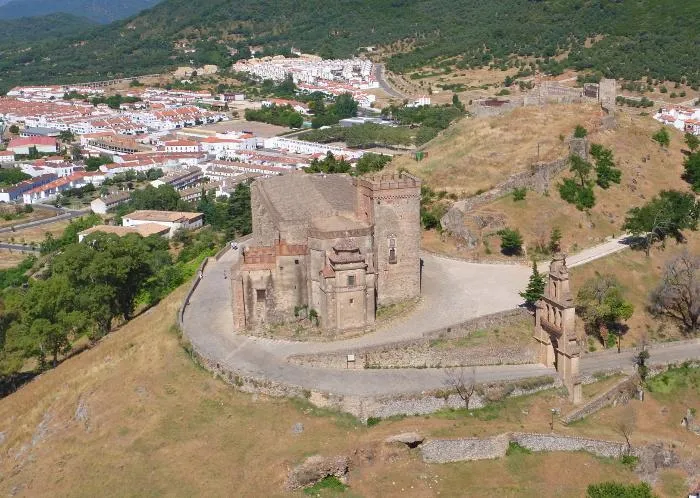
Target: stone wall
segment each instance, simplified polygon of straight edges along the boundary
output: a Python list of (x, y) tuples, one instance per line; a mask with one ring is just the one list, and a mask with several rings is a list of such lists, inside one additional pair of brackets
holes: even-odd
[(622, 379), (606, 391), (600, 394), (582, 406), (571, 412), (562, 418), (562, 422), (566, 424), (579, 420), (607, 406), (616, 404), (620, 402), (625, 403), (635, 396), (640, 380), (636, 375)]
[(420, 446), (422, 455), (424, 461), (430, 463), (442, 463), (502, 458), (506, 455), (510, 443), (513, 442), (531, 451), (537, 452), (546, 451), (584, 451), (602, 457), (618, 458), (625, 454), (626, 448), (626, 443), (550, 434), (522, 433), (505, 433), (493, 437), (483, 438), (439, 439), (427, 441)]
[[(548, 190), (555, 176), (567, 169), (569, 164), (568, 156), (551, 162), (531, 165), (527, 170), (510, 176), (507, 180), (487, 192), (454, 203), (441, 220), (441, 227), (451, 234), (464, 240), (472, 247), (476, 244), (478, 235), (470, 232), (467, 226), (473, 222), (474, 216), (471, 212), (502, 197), (511, 193), (517, 188), (526, 188), (541, 193)], [(569, 142), (569, 152), (585, 159), (588, 159), (588, 143), (586, 139), (571, 138)]]
[[(521, 308), (501, 312), (473, 319), (456, 325), (427, 332), (419, 339), (383, 344), (382, 345), (316, 354), (291, 356), (289, 361), (312, 367), (329, 368), (420, 368), (438, 368), (443, 367), (511, 364), (528, 364), (537, 362), (535, 344), (531, 343), (497, 346), (487, 345), (459, 348), (434, 348), (434, 341), (464, 338), (481, 329), (505, 328), (524, 318), (531, 319), (530, 313)], [(348, 365), (346, 357), (350, 354), (355, 355), (355, 362)]]
[(618, 458), (625, 454), (627, 447), (626, 443), (601, 440), (597, 440), (570, 436), (564, 436), (552, 434), (514, 433), (510, 435), (510, 440), (531, 451), (537, 452), (546, 451), (585, 451), (601, 457), (607, 457)]

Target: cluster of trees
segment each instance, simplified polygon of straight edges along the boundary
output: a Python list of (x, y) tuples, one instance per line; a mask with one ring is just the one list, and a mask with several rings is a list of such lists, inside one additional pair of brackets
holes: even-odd
[(145, 239), (135, 234), (120, 238), (112, 234), (92, 234), (82, 243), (73, 243), (63, 247), (61, 253), (54, 256), (43, 278), (30, 281), (27, 288), (9, 288), (2, 292), (3, 318), (6, 325), (0, 352), (0, 365), (4, 373), (19, 370), (28, 358), (37, 358), (43, 367), (50, 360), (55, 364), (60, 356), (68, 352), (73, 341), (85, 334), (94, 340), (108, 333), (115, 318), (130, 319), (134, 313), (137, 297), (147, 286), (160, 285), (160, 279), (150, 279), (172, 264), (166, 239), (154, 236)]
[(700, 147), (700, 138), (687, 132), (685, 136), (685, 142), (690, 151), (684, 161), (684, 168), (683, 179), (688, 182), (696, 193), (700, 193), (700, 151), (698, 150)]
[(443, 130), (448, 128), (452, 122), (461, 117), (465, 114), (463, 106), (458, 98), (453, 100), (452, 105), (434, 106), (418, 106), (414, 107), (390, 105), (382, 110), (382, 115), (392, 119), (403, 125), (419, 125), (437, 130)]
[(322, 143), (345, 142), (348, 147), (360, 148), (385, 147), (419, 145), (426, 143), (437, 135), (436, 130), (423, 127), (416, 128), (402, 127), (393, 127), (372, 123), (366, 123), (349, 127), (334, 126), (322, 129), (312, 130), (299, 134), (297, 138), (304, 140)]
[[(193, 58), (197, 64), (210, 63), (226, 66), (238, 58), (249, 55), (248, 46), (263, 46), (268, 53), (288, 53), (291, 46), (329, 58), (350, 56), (361, 46), (394, 44), (394, 54), (388, 59), (387, 68), (400, 73), (425, 66), (466, 68), (490, 66), (501, 68), (516, 67), (525, 57), (533, 61), (535, 68), (556, 74), (570, 68), (633, 81), (649, 76), (659, 80), (686, 81), (693, 85), (700, 84), (700, 56), (694, 46), (698, 6), (693, 2), (662, 3), (645, 1), (642, 9), (628, 2), (600, 2), (583, 10), (575, 0), (549, 0), (543, 8), (533, 8), (532, 3), (515, 0), (459, 3), (437, 0), (428, 9), (418, 0), (395, 2), (376, 0), (347, 4), (300, 4), (291, 0), (240, 0), (232, 10), (227, 0), (196, 1), (170, 0), (130, 19), (107, 26), (81, 25), (74, 20), (59, 29), (46, 19), (25, 21), (19, 26), (3, 28), (1, 73), (8, 76), (2, 80), (3, 87), (42, 82), (55, 78), (69, 82), (160, 72), (168, 67), (186, 64)], [(174, 41), (189, 38), (197, 52), (189, 53), (176, 49)], [(604, 35), (594, 44), (585, 43), (598, 35)], [(197, 26), (197, 39), (192, 36), (192, 26)], [(221, 44), (218, 40), (237, 40)]]
[(19, 168), (0, 168), (0, 186), (12, 186), (17, 184), (23, 181), (31, 178), (31, 176), (25, 173)]
[(118, 109), (124, 104), (129, 104), (139, 102), (142, 100), (139, 97), (123, 96), (120, 94), (109, 96), (100, 96), (94, 97), (90, 99), (90, 103), (95, 106), (102, 104), (106, 104), (109, 108), (114, 109)]
[(141, 171), (135, 172), (132, 170), (128, 170), (122, 173), (118, 173), (110, 178), (106, 178), (102, 185), (106, 187), (120, 184), (134, 182), (152, 181), (162, 177), (165, 174), (161, 168), (151, 168), (145, 172)]
[[(595, 204), (595, 196), (593, 188), (596, 184), (603, 189), (608, 189), (612, 183), (619, 184), (621, 180), (621, 170), (616, 168), (612, 151), (599, 144), (591, 144), (590, 153), (594, 160), (596, 166), (576, 155), (570, 156), (570, 171), (575, 174), (575, 178), (565, 178), (558, 188), (562, 199), (574, 205), (580, 210), (591, 209)], [(596, 177), (594, 182), (591, 178), (591, 174), (594, 170)]]
[(250, 187), (247, 183), (240, 183), (228, 198), (215, 199), (212, 194), (204, 193), (195, 210), (204, 214), (205, 222), (215, 230), (223, 233), (226, 240), (231, 240), (243, 235), (247, 235), (252, 232), (251, 197)]
[(358, 104), (349, 93), (339, 95), (331, 105), (325, 105), (325, 96), (318, 92), (314, 92), (313, 99), (309, 101), (309, 106), (310, 110), (314, 115), (311, 122), (312, 128), (316, 129), (325, 126), (330, 126), (336, 124), (342, 119), (357, 116)]
[(391, 156), (379, 154), (369, 153), (364, 154), (357, 162), (353, 171), (351, 164), (343, 159), (336, 159), (334, 155), (329, 151), (326, 156), (321, 160), (315, 158), (304, 170), (308, 173), (349, 173), (353, 175), (360, 175), (372, 172), (380, 171), (392, 160)]
[(304, 120), (302, 115), (296, 111), (289, 105), (278, 106), (272, 103), (272, 105), (256, 109), (245, 109), (245, 119), (248, 121), (257, 121), (292, 128), (300, 128), (303, 124)]
[(340, 159), (336, 159), (334, 155), (329, 151), (326, 156), (320, 160), (316, 158), (312, 160), (309, 166), (303, 169), (308, 173), (348, 173), (351, 169), (351, 164), (341, 157)]
[(621, 96), (616, 96), (616, 103), (619, 105), (624, 105), (629, 107), (642, 108), (646, 108), (653, 107), (654, 103), (653, 101), (644, 96), (640, 99), (632, 98), (628, 98)]
[[(205, 214), (205, 222), (212, 226), (193, 232), (181, 231), (175, 234), (171, 246), (168, 240), (157, 236), (143, 238), (135, 234), (119, 237), (113, 234), (93, 233), (77, 244), (78, 233), (101, 222), (99, 216), (91, 215), (72, 221), (58, 239), (48, 233), (40, 248), (43, 257), (41, 263), (34, 257), (28, 258), (17, 267), (0, 271), (0, 360), (0, 376), (20, 371), (27, 359), (37, 358), (41, 369), (53, 364), (69, 351), (77, 339), (84, 336), (94, 340), (109, 332), (116, 320), (129, 320), (137, 309), (153, 305), (193, 275), (201, 259), (214, 253), (225, 241), (252, 232), (250, 186), (241, 183), (229, 198), (214, 199), (211, 195), (204, 195), (196, 207)], [(194, 209), (189, 203), (183, 203), (171, 186), (134, 190), (127, 209), (161, 209), (165, 210)], [(34, 278), (28, 278), (28, 272), (34, 272)]]
[(86, 171), (97, 171), (102, 165), (111, 164), (113, 161), (113, 157), (106, 154), (101, 154), (98, 156), (94, 156), (87, 158), (84, 162)]

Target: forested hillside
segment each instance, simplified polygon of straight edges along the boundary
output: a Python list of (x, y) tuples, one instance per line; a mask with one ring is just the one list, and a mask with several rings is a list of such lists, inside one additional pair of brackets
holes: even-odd
[[(636, 79), (647, 76), (663, 80), (686, 80), (693, 84), (700, 84), (700, 53), (698, 49), (697, 22), (700, 17), (700, 3), (681, 0), (460, 0), (346, 0), (342, 2), (278, 0), (167, 0), (135, 17), (104, 27), (88, 29), (67, 37), (54, 37), (33, 45), (30, 51), (6, 50), (0, 61), (0, 74), (4, 74), (3, 87), (9, 82), (70, 81), (154, 72), (185, 62), (225, 64), (232, 61), (231, 49), (240, 49), (244, 55), (249, 45), (262, 46), (270, 53), (296, 47), (328, 57), (349, 56), (364, 46), (397, 43), (387, 62), (390, 69), (402, 71), (436, 62), (462, 68), (507, 63), (517, 57), (537, 58), (541, 70), (557, 73), (568, 67), (599, 70), (606, 75), (627, 79)], [(198, 51), (193, 54), (175, 49), (175, 41), (186, 42)], [(7, 37), (0, 45), (18, 41)]]
[(50, 15), (19, 19), (0, 20), (0, 32), (2, 36), (0, 43), (5, 45), (9, 51), (13, 44), (19, 49), (26, 46), (26, 44), (57, 37), (63, 37), (93, 26), (94, 22), (88, 19), (68, 14), (59, 13)]
[(65, 13), (87, 18), (99, 23), (107, 23), (122, 19), (137, 13), (157, 3), (160, 0), (23, 0), (10, 0), (0, 2), (0, 19), (16, 19), (26, 17), (42, 16), (57, 13)]

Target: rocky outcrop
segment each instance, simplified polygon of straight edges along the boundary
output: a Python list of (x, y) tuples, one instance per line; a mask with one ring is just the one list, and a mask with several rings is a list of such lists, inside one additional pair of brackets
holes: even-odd
[(297, 489), (312, 485), (328, 476), (333, 476), (344, 482), (350, 466), (350, 458), (346, 456), (324, 457), (319, 455), (315, 455), (308, 458), (301, 464), (296, 467), (289, 473), (287, 481), (287, 489), (292, 490)]
[(402, 443), (411, 448), (415, 448), (419, 445), (424, 441), (424, 437), (416, 432), (407, 432), (388, 437), (385, 441), (387, 443)]

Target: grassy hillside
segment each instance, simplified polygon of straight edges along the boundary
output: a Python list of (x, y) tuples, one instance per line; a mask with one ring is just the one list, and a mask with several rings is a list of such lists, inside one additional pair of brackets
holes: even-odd
[[(560, 407), (565, 414), (571, 408), (565, 396), (553, 391), (498, 403), (482, 413), (453, 412), (383, 422), (373, 427), (361, 426), (350, 417), (313, 408), (304, 402), (241, 394), (193, 364), (180, 345), (174, 327), (176, 309), (185, 291), (181, 289), (92, 348), (42, 375), (16, 393), (0, 401), (0, 430), (3, 434), (0, 491), (17, 496), (287, 496), (282, 488), (288, 470), (311, 454), (350, 454), (353, 462), (348, 496), (422, 497), (427, 496), (462, 496), (466, 487), (474, 497), (509, 496), (582, 496), (587, 484), (604, 480), (635, 482), (637, 477), (625, 466), (612, 460), (595, 458), (584, 453), (516, 455), (501, 460), (426, 466), (414, 452), (381, 444), (388, 435), (414, 430), (433, 437), (469, 437), (524, 430), (548, 433), (551, 406)], [(693, 436), (677, 425), (686, 407), (700, 404), (697, 391), (685, 388), (662, 394), (663, 412), (653, 392), (643, 404), (633, 403), (635, 411), (645, 410), (632, 441), (673, 441), (685, 457)], [(614, 428), (623, 407), (602, 411), (593, 421), (570, 427), (555, 425), (556, 432), (621, 440)], [(305, 427), (302, 434), (292, 434), (292, 426), (299, 422)], [(664, 479), (657, 484), (662, 497), (675, 495), (663, 492)], [(601, 390), (589, 385), (586, 396), (592, 396)]]
[(0, 17), (0, 31), (3, 36), (0, 43), (4, 45), (9, 49), (13, 46), (24, 46), (28, 43), (64, 36), (86, 28), (95, 24), (87, 18), (69, 14), (57, 13), (56, 14), (34, 17), (30, 19), (11, 19), (5, 20)]
[[(270, 52), (287, 51), (292, 46), (328, 57), (347, 56), (368, 45), (391, 46), (388, 68), (399, 72), (437, 62), (448, 69), (512, 64), (513, 60), (525, 58), (544, 71), (559, 73), (565, 68), (594, 69), (620, 78), (637, 79), (648, 75), (656, 79), (687, 80), (700, 85), (700, 55), (694, 45), (696, 29), (695, 21), (700, 15), (700, 4), (678, 0), (638, 0), (634, 2), (619, 2), (612, 0), (504, 0), (499, 2), (434, 0), (348, 0), (342, 3), (313, 0), (299, 3), (291, 0), (167, 0), (135, 17), (97, 30), (88, 30), (33, 46), (31, 52), (7, 53), (0, 64), (0, 71), (9, 71), (7, 78), (12, 81), (36, 82), (50, 77), (68, 81), (153, 72), (193, 58), (199, 63), (227, 64), (231, 59), (228, 48), (239, 48), (244, 53), (249, 44), (261, 46)], [(189, 40), (198, 51), (194, 54), (186, 54), (173, 49), (176, 40)]]
[[(241, 394), (194, 365), (182, 349), (173, 328), (175, 312), (184, 292), (178, 291), (154, 309), (103, 340), (92, 349), (49, 371), (16, 393), (0, 401), (0, 430), (4, 433), (3, 454), (10, 456), (0, 461), (0, 490), (20, 496), (284, 496), (283, 485), (287, 471), (310, 454), (350, 454), (355, 464), (350, 476), (351, 496), (435, 496), (459, 496), (467, 486), (471, 496), (581, 496), (589, 483), (604, 480), (635, 482), (635, 475), (622, 464), (580, 453), (566, 454), (520, 455), (497, 461), (444, 465), (424, 465), (414, 452), (381, 444), (386, 436), (414, 429), (435, 437), (461, 437), (490, 434), (508, 430), (548, 431), (551, 405), (569, 409), (565, 398), (551, 391), (537, 396), (514, 399), (475, 416), (453, 413), (385, 422), (370, 428), (359, 425), (351, 418), (314, 409), (302, 402)], [(651, 409), (648, 426), (634, 434), (635, 440), (658, 439), (684, 441), (688, 434), (676, 424), (684, 405), (672, 394), (663, 399), (670, 416)], [(594, 424), (571, 428), (556, 426), (558, 432), (619, 438), (613, 430), (616, 411)], [(295, 436), (291, 429), (296, 422), (304, 423), (304, 433)], [(684, 392), (686, 403), (698, 403), (697, 393)], [(657, 406), (652, 395), (647, 403)]]
[(390, 164), (396, 168), (405, 168), (421, 177), (435, 190), (444, 190), (462, 196), (469, 196), (494, 187), (512, 174), (527, 170), (530, 165), (537, 162), (539, 148), (539, 161), (550, 161), (567, 156), (568, 145), (560, 136), (568, 136), (578, 123), (592, 127), (600, 122), (600, 108), (593, 105), (561, 105), (542, 108), (526, 107), (517, 109), (507, 115), (487, 118), (464, 118), (448, 129), (426, 147), (427, 157), (419, 163), (409, 156), (398, 157)]

